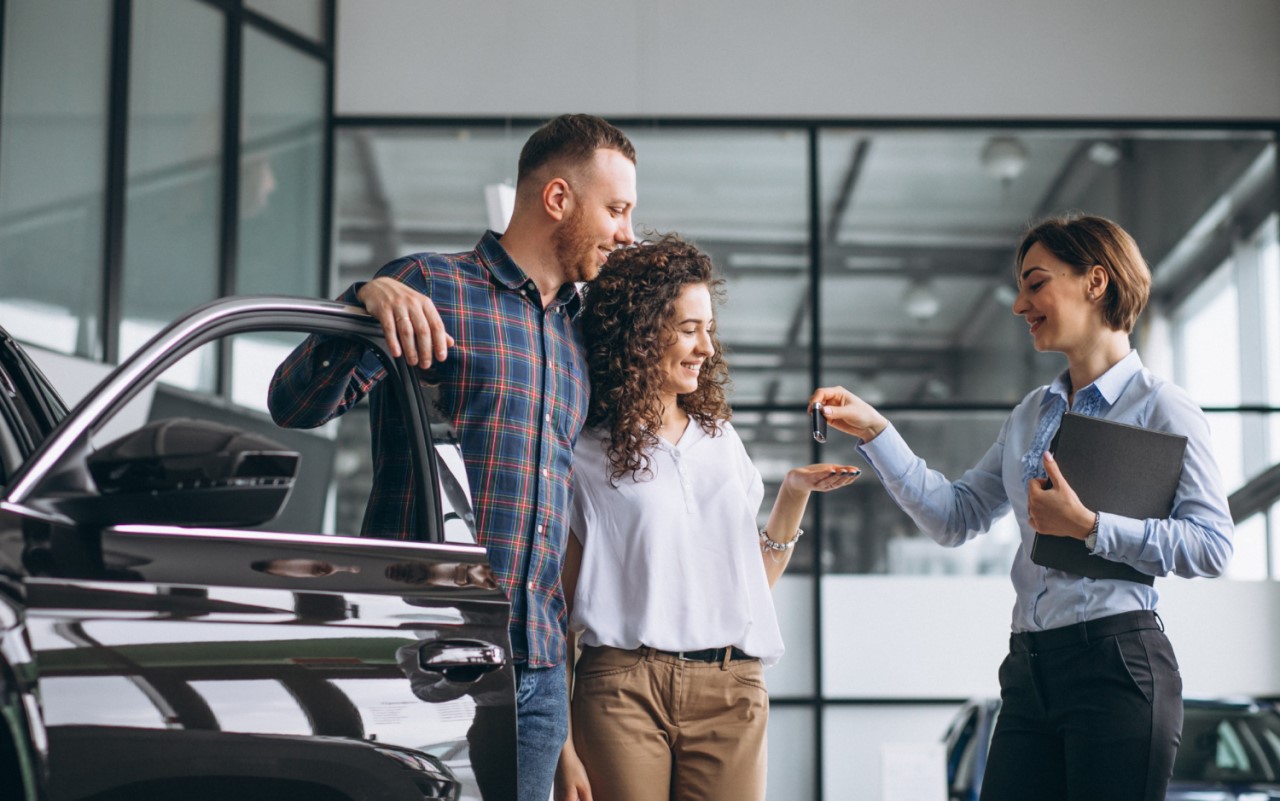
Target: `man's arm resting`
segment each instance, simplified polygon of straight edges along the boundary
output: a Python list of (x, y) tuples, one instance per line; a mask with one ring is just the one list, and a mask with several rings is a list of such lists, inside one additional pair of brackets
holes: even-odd
[(281, 427), (298, 428), (313, 428), (341, 415), (357, 403), (385, 376), (386, 371), (371, 349), (359, 341), (336, 336), (311, 335), (282, 362), (273, 375), (268, 394), (268, 408), (275, 423)]

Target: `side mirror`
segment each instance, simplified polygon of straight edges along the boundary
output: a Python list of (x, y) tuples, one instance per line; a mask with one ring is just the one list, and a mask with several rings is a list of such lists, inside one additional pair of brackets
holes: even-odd
[(173, 418), (153, 422), (106, 445), (87, 459), (89, 471), (101, 494), (83, 499), (73, 514), (83, 522), (104, 525), (127, 523), (224, 526), (248, 526), (266, 523), (278, 515), (292, 490), (301, 455), (270, 439), (223, 424), (187, 418)]

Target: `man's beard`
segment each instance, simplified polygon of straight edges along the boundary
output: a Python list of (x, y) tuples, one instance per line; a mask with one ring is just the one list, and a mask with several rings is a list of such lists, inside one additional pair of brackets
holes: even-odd
[(589, 281), (598, 274), (596, 248), (587, 232), (584, 213), (581, 208), (575, 208), (574, 212), (551, 234), (554, 253), (566, 282), (578, 282)]

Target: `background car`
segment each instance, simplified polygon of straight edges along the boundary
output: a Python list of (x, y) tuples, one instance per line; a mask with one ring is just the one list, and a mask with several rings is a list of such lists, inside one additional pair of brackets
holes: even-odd
[[(331, 302), (284, 298), (234, 298), (205, 305), (172, 324), (123, 363), (69, 412), (23, 348), (0, 331), (0, 799), (78, 799), (438, 799), (514, 797), (515, 733), (513, 674), (507, 630), (509, 606), (473, 536), (459, 453), (408, 364), (388, 354), (380, 327), (361, 310)], [(268, 341), (278, 354), (311, 333), (351, 339), (375, 353), (389, 370), (385, 381), (406, 415), (420, 524), (397, 541), (361, 538), (356, 530), (334, 530), (335, 450), (325, 435), (277, 429), (264, 414), (182, 388), (182, 375), (214, 348), (244, 353)], [(264, 388), (277, 359), (258, 363)], [(466, 764), (446, 764), (440, 753), (464, 753)]]
[[(1274, 699), (1243, 698), (1239, 699), (1184, 699), (1184, 730), (1165, 801), (1266, 801), (1280, 798), (1280, 709)], [(943, 738), (946, 749), (949, 796), (953, 801), (977, 801), (993, 729), (1000, 707), (999, 699), (981, 698), (966, 702), (950, 724)]]

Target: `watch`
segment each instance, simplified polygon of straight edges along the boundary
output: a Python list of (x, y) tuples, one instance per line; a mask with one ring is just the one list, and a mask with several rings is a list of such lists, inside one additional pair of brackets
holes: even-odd
[(1095, 519), (1092, 527), (1084, 541), (1086, 547), (1091, 553), (1096, 549), (1097, 539), (1100, 523), (1100, 513), (1095, 513)]

